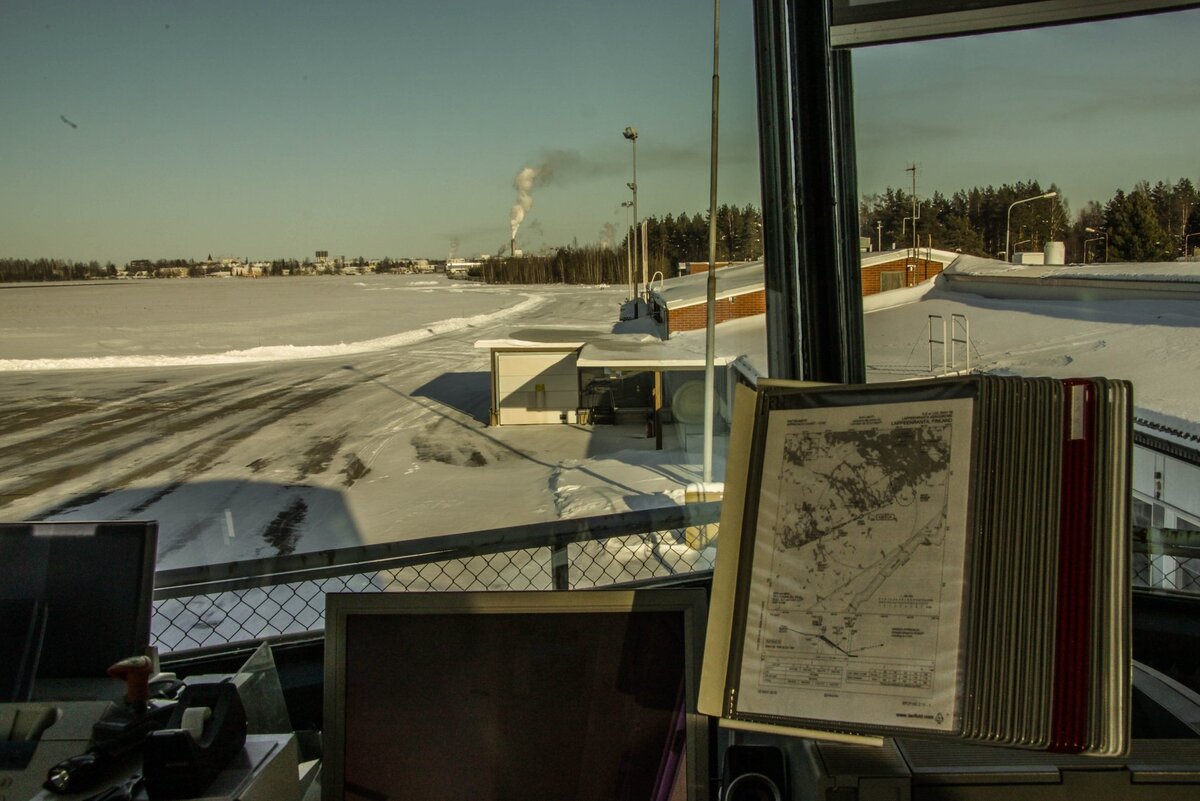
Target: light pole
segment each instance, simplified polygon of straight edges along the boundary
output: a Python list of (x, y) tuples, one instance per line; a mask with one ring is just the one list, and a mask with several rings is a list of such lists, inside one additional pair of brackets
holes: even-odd
[(1200, 236), (1200, 232), (1196, 232), (1185, 235), (1184, 254), (1185, 257), (1188, 257), (1187, 244), (1192, 237)]
[(1008, 211), (1006, 217), (1006, 242), (1004, 251), (1006, 262), (1011, 262), (1011, 253), (1009, 245), (1010, 239), (1010, 230), (1011, 214), (1013, 207), (1020, 204), (1042, 199), (1052, 198), (1057, 196), (1057, 191), (1050, 191), (1043, 194), (1036, 196), (1015, 201), (1008, 207)]
[[(1098, 234), (1102, 235), (1105, 243), (1105, 263), (1108, 263), (1109, 259), (1109, 235), (1106, 229), (1098, 229), (1090, 227), (1085, 227), (1086, 232)], [(1085, 264), (1086, 262), (1086, 242), (1085, 244)]]
[[(623, 136), (632, 143), (633, 181), (626, 184), (632, 192), (634, 236), (633, 251), (633, 274), (637, 274), (638, 249), (637, 242), (637, 233), (639, 220), (637, 211), (636, 144), (638, 137), (638, 133), (635, 127), (626, 127), (623, 132)], [(640, 287), (635, 296), (640, 295)], [(645, 272), (645, 265), (643, 265), (643, 273)], [(643, 283), (645, 278), (643, 274)]]
[[(634, 299), (633, 290), (633, 250), (634, 227), (632, 223), (628, 226), (627, 241), (627, 269), (628, 291), (630, 300)], [(620, 205), (624, 208), (628, 208), (632, 210), (633, 205), (633, 201), (623, 201)]]

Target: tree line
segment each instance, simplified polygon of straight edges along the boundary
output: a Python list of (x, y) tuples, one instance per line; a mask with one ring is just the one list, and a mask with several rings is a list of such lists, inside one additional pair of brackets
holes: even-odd
[(117, 266), (110, 262), (102, 265), (96, 260), (86, 262), (44, 258), (28, 259), (0, 258), (0, 282), (34, 282), (88, 280), (111, 278), (117, 276)]
[[(1044, 186), (1037, 181), (964, 189), (947, 196), (936, 191), (930, 198), (916, 200), (902, 189), (888, 188), (884, 193), (865, 196), (860, 203), (860, 235), (872, 242), (872, 250), (929, 246), (979, 256), (1003, 258), (1006, 244), (1011, 252), (1041, 251), (1047, 241), (1064, 241), (1068, 263), (1105, 261), (1116, 262), (1168, 261), (1187, 254), (1200, 240), (1198, 236), (1185, 248), (1190, 233), (1200, 233), (1200, 195), (1191, 180), (1184, 178), (1173, 183), (1141, 181), (1128, 193), (1119, 189), (1106, 203), (1088, 202), (1072, 220), (1069, 207), (1054, 183)], [(1053, 197), (1011, 204), (1049, 192), (1058, 193)]]
[[(470, 275), (490, 283), (514, 283), (625, 284), (629, 279), (630, 262), (628, 252), (630, 237), (628, 231), (620, 241), (609, 244), (559, 247), (547, 254), (493, 259), (471, 271)], [(708, 213), (682, 213), (647, 217), (647, 276), (652, 277), (660, 271), (665, 278), (675, 276), (678, 262), (707, 261), (709, 232)], [(724, 204), (717, 209), (717, 261), (744, 261), (762, 257), (761, 212), (751, 204), (741, 207)], [(639, 255), (636, 282), (641, 280), (641, 260)]]
[[(966, 189), (916, 200), (902, 189), (888, 187), (883, 193), (864, 196), (860, 203), (860, 235), (876, 248), (931, 247), (979, 256), (1003, 258), (1007, 238), (1011, 252), (1040, 251), (1047, 241), (1065, 241), (1068, 262), (1126, 261), (1164, 261), (1195, 253), (1200, 244), (1200, 192), (1189, 178), (1182, 178), (1173, 183), (1140, 181), (1128, 192), (1118, 189), (1107, 202), (1088, 201), (1074, 217), (1056, 185), (1034, 181)], [(618, 243), (563, 246), (544, 254), (494, 259), (472, 270), (472, 276), (493, 283), (624, 284), (628, 279), (628, 233)], [(707, 212), (647, 217), (648, 275), (674, 276), (678, 262), (707, 262), (709, 229)], [(740, 207), (724, 204), (717, 209), (717, 259), (725, 262), (762, 258), (761, 212), (753, 204)], [(35, 282), (116, 278), (119, 269), (112, 262), (0, 258), (0, 282)], [(173, 275), (204, 276), (211, 265), (182, 258), (132, 263), (129, 269), (153, 278)], [(297, 274), (311, 268), (309, 260), (275, 259), (265, 271), (269, 275)], [(377, 272), (405, 271), (413, 266), (409, 260), (383, 259), (376, 267)], [(1055, 196), (1012, 206), (1012, 203), (1054, 191)], [(351, 267), (366, 263), (361, 258), (350, 261)]]

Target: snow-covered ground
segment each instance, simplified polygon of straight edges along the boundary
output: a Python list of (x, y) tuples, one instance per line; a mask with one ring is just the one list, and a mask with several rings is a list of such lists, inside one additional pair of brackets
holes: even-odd
[[(697, 460), (677, 450), (657, 452), (641, 427), (488, 426), (488, 353), (472, 345), (531, 325), (612, 331), (625, 290), (601, 287), (488, 287), (430, 277), (369, 276), (365, 277), (131, 282), (0, 288), (0, 519), (155, 519), (161, 522), (160, 567), (169, 568), (451, 533), (681, 502), (684, 487), (700, 478)], [(970, 323), (971, 369), (1056, 377), (1103, 375), (1133, 380), (1138, 411), (1185, 430), (1200, 429), (1200, 300), (1004, 300), (926, 286), (868, 298), (865, 321), (869, 380), (878, 381), (929, 375), (928, 315), (963, 314)], [(720, 326), (719, 347), (765, 363), (761, 317)]]
[[(964, 315), (969, 326), (970, 369), (989, 373), (1055, 377), (1098, 376), (1132, 380), (1137, 409), (1196, 429), (1200, 423), (1200, 300), (1055, 300), (988, 298), (966, 292), (952, 292), (934, 287), (912, 302), (868, 310), (864, 319), (869, 381), (900, 379), (930, 374), (929, 315), (939, 315), (949, 323), (952, 314)], [(958, 367), (965, 365), (965, 348), (956, 345)], [(936, 372), (941, 372), (941, 345), (935, 347)]]
[(680, 452), (657, 452), (641, 427), (550, 426), (489, 428), (486, 423), (489, 401), (488, 354), (473, 347), (475, 340), (505, 336), (514, 327), (541, 325), (611, 330), (625, 291), (601, 287), (488, 287), (425, 277), (361, 277), (99, 283), (73, 286), (0, 287), (0, 519), (152, 519), (160, 521), (159, 567), (168, 568), (435, 535), (674, 503), (701, 471)]

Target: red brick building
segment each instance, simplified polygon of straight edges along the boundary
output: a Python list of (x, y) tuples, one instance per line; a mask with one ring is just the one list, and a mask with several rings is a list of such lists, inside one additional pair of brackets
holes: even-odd
[[(889, 290), (914, 286), (939, 274), (961, 254), (937, 249), (922, 249), (914, 255), (910, 249), (861, 254), (862, 296), (866, 296)], [(706, 325), (707, 263), (703, 263), (704, 270), (665, 281), (650, 293), (653, 314), (663, 328), (663, 337), (668, 338), (679, 332), (703, 329)], [(717, 294), (716, 323), (762, 314), (766, 311), (763, 261), (730, 264), (717, 271)]]
[[(707, 319), (707, 263), (703, 263), (705, 270), (666, 281), (650, 294), (654, 316), (664, 328), (663, 337), (668, 338), (679, 332), (704, 329)], [(762, 314), (766, 312), (763, 263), (759, 261), (728, 265), (717, 271), (717, 292), (716, 323)]]
[(861, 265), (862, 296), (866, 296), (889, 290), (914, 286), (941, 273), (960, 254), (936, 249), (920, 249), (914, 254), (911, 248), (862, 254)]

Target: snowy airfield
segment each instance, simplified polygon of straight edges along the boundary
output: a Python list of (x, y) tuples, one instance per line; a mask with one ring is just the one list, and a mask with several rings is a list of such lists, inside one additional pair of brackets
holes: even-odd
[(488, 354), (472, 344), (532, 324), (610, 331), (625, 293), (621, 288), (487, 287), (425, 276), (368, 276), (242, 280), (116, 282), (90, 285), (0, 288), (0, 519), (154, 519), (160, 522), (159, 567), (163, 569), (443, 534), (678, 502), (700, 468), (680, 464), (682, 454), (656, 451), (640, 429), (567, 426), (488, 428)]
[[(679, 503), (686, 485), (699, 480), (700, 466), (679, 451), (656, 452), (640, 427), (488, 426), (488, 353), (472, 347), (477, 340), (502, 338), (515, 328), (543, 325), (611, 332), (626, 292), (622, 288), (545, 286), (489, 287), (425, 276), (350, 277), (118, 282), (27, 287), (0, 286), (0, 520), (158, 519), (161, 569), (428, 536)], [(1200, 431), (1200, 300), (1007, 300), (922, 286), (868, 299), (865, 321), (869, 381), (929, 376), (928, 315), (965, 314), (970, 324), (972, 370), (1058, 377), (1100, 375), (1133, 380), (1138, 413), (1187, 431)], [(727, 343), (762, 324), (749, 319), (717, 329)]]

